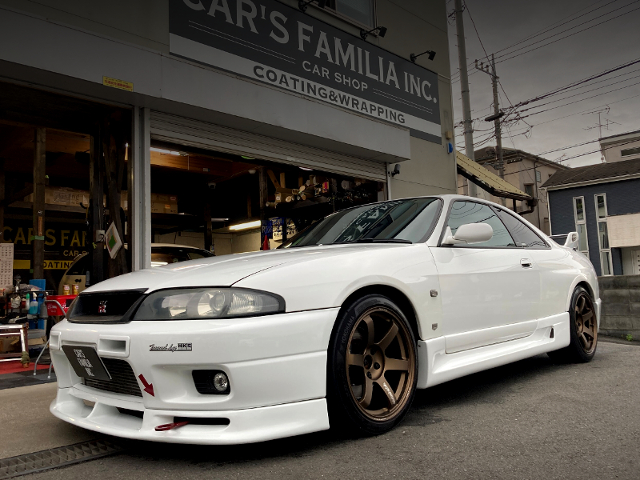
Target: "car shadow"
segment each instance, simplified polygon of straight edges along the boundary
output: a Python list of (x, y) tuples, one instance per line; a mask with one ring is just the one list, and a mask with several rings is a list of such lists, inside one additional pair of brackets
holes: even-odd
[[(567, 365), (553, 363), (546, 355), (540, 355), (525, 360), (463, 377), (425, 390), (418, 390), (412, 408), (398, 428), (407, 427), (423, 427), (448, 420), (437, 413), (444, 407), (478, 403), (501, 404), (510, 393), (517, 391), (519, 384), (567, 367)], [(114, 443), (122, 445), (124, 454), (141, 460), (182, 462), (191, 465), (213, 466), (258, 461), (265, 459), (283, 457), (302, 457), (325, 450), (330, 450), (345, 442), (359, 442), (367, 439), (348, 437), (335, 431), (331, 430), (249, 445), (225, 446), (207, 446), (170, 444), (114, 439)]]

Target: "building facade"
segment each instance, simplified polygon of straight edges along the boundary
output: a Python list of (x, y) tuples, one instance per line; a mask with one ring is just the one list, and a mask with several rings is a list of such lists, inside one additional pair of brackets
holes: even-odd
[(605, 162), (609, 163), (628, 160), (636, 159), (640, 158), (640, 130), (604, 137), (599, 140), (601, 149)]
[[(520, 150), (515, 149), (503, 148), (504, 174), (504, 180), (537, 200), (536, 206), (532, 207), (524, 202), (518, 201), (514, 202), (490, 195), (485, 192), (479, 193), (486, 199), (499, 203), (505, 201), (504, 205), (518, 212), (528, 212), (521, 215), (545, 233), (549, 234), (550, 230), (546, 192), (542, 186), (552, 175), (559, 171), (567, 170), (568, 167)], [(500, 173), (496, 166), (496, 156), (495, 147), (486, 147), (475, 152), (475, 161), (496, 175)], [(464, 194), (468, 193), (468, 183), (459, 175), (458, 180), (458, 192)]]
[(552, 234), (563, 234), (575, 231), (579, 233), (579, 250), (589, 257), (599, 275), (640, 275), (640, 157), (639, 159), (599, 164), (558, 172), (544, 184), (548, 194)]
[[(400, 6), (391, 0), (332, 0), (326, 6), (289, 0), (150, 0), (99, 2), (46, 0), (41, 2), (0, 0), (0, 159), (4, 166), (0, 203), (2, 241), (15, 243), (17, 268), (27, 276), (32, 267), (63, 271), (78, 252), (92, 251), (96, 279), (149, 266), (151, 241), (195, 245), (223, 254), (271, 248), (318, 217), (343, 207), (380, 199), (456, 192), (456, 165), (452, 147), (453, 121), (445, 0), (409, 1)], [(128, 247), (113, 259), (104, 259), (105, 230), (113, 223)], [(400, 162), (400, 175), (387, 174)]]

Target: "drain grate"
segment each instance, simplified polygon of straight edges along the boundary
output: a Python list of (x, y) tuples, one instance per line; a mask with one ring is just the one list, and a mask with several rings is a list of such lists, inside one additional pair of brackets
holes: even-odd
[(76, 444), (13, 457), (0, 460), (0, 480), (43, 471), (68, 465), (83, 462), (118, 453), (121, 451), (121, 447), (107, 441), (101, 440), (95, 440)]

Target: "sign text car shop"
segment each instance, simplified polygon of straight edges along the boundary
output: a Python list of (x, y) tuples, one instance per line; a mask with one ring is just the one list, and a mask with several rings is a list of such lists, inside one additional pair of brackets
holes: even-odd
[(409, 128), (413, 136), (441, 143), (440, 117), (438, 101), (438, 80), (436, 74), (274, 0), (170, 0), (170, 50), (173, 54), (216, 67), (388, 122)]

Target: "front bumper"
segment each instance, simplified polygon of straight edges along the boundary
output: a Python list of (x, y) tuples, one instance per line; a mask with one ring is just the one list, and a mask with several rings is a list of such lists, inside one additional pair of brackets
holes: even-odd
[[(75, 324), (64, 321), (52, 329), (51, 352), (58, 379), (58, 396), (51, 405), (51, 412), (59, 418), (81, 427), (121, 437), (157, 441), (202, 444), (231, 444), (261, 441), (323, 430), (329, 427), (326, 405), (326, 358), (329, 338), (339, 309), (327, 309), (243, 319), (213, 320), (132, 322), (127, 324)], [(86, 386), (75, 373), (61, 348), (65, 345), (92, 345), (101, 357), (122, 359), (130, 364), (136, 378), (142, 375), (153, 387), (153, 395), (141, 389), (143, 397), (113, 393)], [(192, 376), (192, 370), (222, 370), (228, 375), (231, 389), (228, 395), (198, 394)], [(191, 424), (170, 431), (156, 432), (154, 427), (173, 422), (176, 417), (195, 419), (191, 423), (206, 423), (212, 419), (225, 419), (229, 425)], [(177, 345), (190, 342), (192, 351), (152, 351), (151, 346)]]

